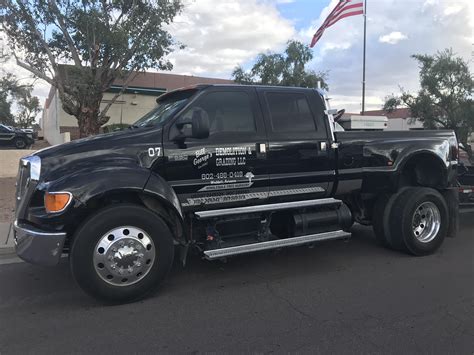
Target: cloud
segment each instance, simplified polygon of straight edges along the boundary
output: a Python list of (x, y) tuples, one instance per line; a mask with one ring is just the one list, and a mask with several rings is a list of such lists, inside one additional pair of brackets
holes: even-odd
[(402, 40), (407, 39), (407, 36), (402, 33), (398, 31), (394, 31), (386, 35), (384, 35), (379, 37), (379, 42), (383, 43), (394, 44), (395, 44)]
[[(173, 36), (188, 46), (183, 50), (177, 50), (168, 56), (174, 65), (173, 73), (229, 78), (234, 67), (239, 64), (249, 66), (259, 53), (269, 51), (282, 51), (287, 40), (296, 39), (309, 44), (314, 33), (339, 0), (326, 1), (328, 5), (319, 13), (314, 14), (314, 20), (305, 27), (297, 31), (294, 21), (284, 18), (277, 8), (284, 0), (184, 0), (184, 11), (169, 28)], [(471, 59), (472, 44), (474, 0), (414, 0), (402, 2), (398, 0), (368, 1), (367, 26), (366, 109), (380, 109), (385, 96), (399, 92), (399, 85), (410, 91), (417, 91), (419, 84), (417, 62), (409, 56), (416, 53), (433, 54), (445, 48), (452, 48), (455, 53), (467, 60)], [(333, 105), (354, 112), (361, 111), (361, 94), (363, 39), (363, 16), (354, 16), (342, 20), (326, 30), (323, 36), (313, 49), (314, 59), (309, 65), (310, 69), (329, 72), (328, 82)], [(42, 83), (34, 89), (44, 97), (47, 93), (47, 85)], [(23, 74), (13, 63), (9, 70)], [(397, 45), (388, 45), (395, 41)]]
[[(452, 48), (455, 53), (467, 60), (471, 59), (473, 26), (472, 16), (474, 3), (470, 0), (411, 0), (408, 6), (401, 6), (400, 0), (369, 1), (367, 13), (366, 102), (366, 109), (380, 109), (386, 96), (398, 92), (400, 86), (412, 92), (419, 89), (419, 70), (417, 62), (409, 56), (413, 54), (433, 54), (446, 48)], [(357, 113), (361, 108), (363, 37), (363, 16), (354, 16), (342, 20), (327, 30), (314, 49), (315, 60), (311, 63), (315, 70), (329, 70), (328, 82), (333, 105)], [(338, 1), (333, 0), (312, 23), (298, 34), (305, 43), (309, 43), (313, 34)], [(387, 46), (395, 41), (399, 42), (396, 46)], [(454, 17), (450, 15), (453, 11), (457, 11)]]
[(444, 15), (448, 16), (457, 14), (458, 13), (464, 8), (458, 4), (454, 4), (451, 6), (449, 6), (444, 9)]
[(290, 21), (282, 17), (275, 6), (275, 2), (262, 2), (255, 0), (225, 0), (217, 2), (212, 0), (186, 1), (183, 13), (168, 27), (174, 38), (188, 46), (183, 50), (174, 51), (169, 57), (174, 65), (173, 73), (207, 75), (217, 77), (229, 78), (234, 67), (253, 59), (258, 53), (275, 50), (282, 49), (287, 40), (293, 37), (295, 31)]

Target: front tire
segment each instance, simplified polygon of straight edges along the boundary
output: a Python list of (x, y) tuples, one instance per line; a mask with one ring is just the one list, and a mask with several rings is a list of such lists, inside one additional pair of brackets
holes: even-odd
[(133, 301), (143, 298), (155, 289), (165, 278), (169, 272), (173, 263), (174, 251), (173, 240), (170, 230), (160, 217), (144, 207), (130, 204), (121, 204), (104, 208), (84, 222), (75, 235), (70, 254), (70, 266), (73, 277), (79, 285), (85, 292), (99, 300), (108, 303), (124, 303)]
[(420, 187), (415, 188), (410, 188), (399, 194), (394, 202), (390, 212), (389, 220), (390, 230), (390, 242), (394, 245), (396, 249), (405, 249), (411, 254), (419, 256), (432, 254), (440, 247), (447, 234), (449, 226), (449, 215), (446, 202), (441, 194), (432, 188)]

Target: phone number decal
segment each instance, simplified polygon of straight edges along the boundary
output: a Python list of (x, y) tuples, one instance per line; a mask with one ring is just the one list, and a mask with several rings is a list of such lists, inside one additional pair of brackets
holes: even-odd
[(236, 172), (229, 172), (209, 173), (205, 173), (201, 175), (201, 179), (204, 180), (224, 179), (233, 178), (240, 178), (244, 177), (244, 175), (242, 171), (238, 171)]

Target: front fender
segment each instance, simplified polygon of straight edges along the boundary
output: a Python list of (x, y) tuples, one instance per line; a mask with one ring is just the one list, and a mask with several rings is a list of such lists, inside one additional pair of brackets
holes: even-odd
[(164, 208), (167, 209), (167, 214), (175, 217), (169, 222), (180, 225), (175, 227), (178, 238), (184, 233), (184, 218), (181, 206), (177, 196), (167, 182), (159, 176), (150, 172), (148, 169), (136, 167), (122, 167), (99, 167), (91, 171), (89, 170), (78, 171), (54, 181), (41, 184), (37, 189), (45, 191), (66, 191), (72, 193), (74, 199), (73, 208), (79, 208), (86, 205), (90, 201), (98, 198), (111, 192), (116, 193), (121, 191), (126, 192), (135, 192), (143, 197), (149, 196), (159, 201)]
[(150, 174), (149, 169), (141, 168), (136, 166), (132, 167), (121, 166), (117, 167), (113, 166), (102, 166), (92, 170), (88, 169), (76, 171), (57, 180), (40, 184), (39, 189), (49, 191), (66, 191), (71, 192), (77, 204), (85, 204), (91, 199), (97, 197), (110, 191), (124, 190), (142, 192)]
[(161, 177), (159, 175), (152, 173), (149, 178), (144, 188), (144, 192), (154, 196), (165, 202), (169, 207), (171, 207), (181, 220), (181, 221), (185, 220), (180, 202), (176, 194), (169, 184)]

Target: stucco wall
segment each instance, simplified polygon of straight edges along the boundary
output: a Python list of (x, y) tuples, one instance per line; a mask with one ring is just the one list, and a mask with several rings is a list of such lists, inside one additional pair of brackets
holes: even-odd
[(44, 139), (48, 141), (52, 145), (54, 145), (62, 143), (62, 140), (59, 127), (58, 114), (60, 108), (60, 104), (57, 93), (52, 96), (48, 107), (43, 110), (43, 114), (41, 122), (42, 124), (42, 130), (44, 134)]
[[(108, 110), (107, 114), (110, 118), (106, 125), (114, 123), (122, 123), (131, 124), (148, 112), (156, 106), (156, 97), (154, 96), (135, 94), (122, 94), (117, 100)], [(60, 108), (59, 113), (59, 121), (61, 126), (74, 127), (78, 127), (76, 117), (69, 115)], [(111, 93), (105, 93), (101, 106), (101, 110), (107, 105), (107, 101), (112, 99), (115, 94)]]

